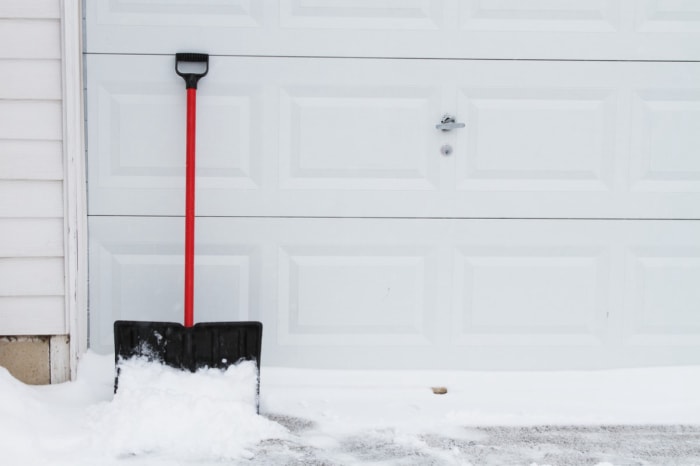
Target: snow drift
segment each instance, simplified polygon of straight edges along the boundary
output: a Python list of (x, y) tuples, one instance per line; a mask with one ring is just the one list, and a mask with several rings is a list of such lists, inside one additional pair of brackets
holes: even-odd
[(257, 415), (257, 368), (255, 362), (245, 361), (224, 370), (204, 369), (191, 373), (141, 359), (132, 359), (120, 363), (119, 389), (111, 403), (100, 404), (89, 412), (90, 425), (100, 448), (114, 456), (154, 454), (172, 456), (183, 460), (226, 459), (252, 456), (247, 448), (265, 439), (284, 437), (285, 431), (281, 426)]

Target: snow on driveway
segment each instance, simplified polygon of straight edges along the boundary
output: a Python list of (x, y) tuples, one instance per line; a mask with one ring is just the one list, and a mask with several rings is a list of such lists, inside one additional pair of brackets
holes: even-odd
[[(548, 372), (326, 371), (262, 367), (260, 417), (255, 412), (255, 379), (251, 365), (192, 374), (138, 362), (120, 374), (120, 392), (113, 396), (113, 358), (89, 353), (82, 358), (77, 382), (39, 387), (23, 385), (0, 367), (0, 457), (6, 465), (137, 466), (191, 465), (534, 465), (700, 465), (700, 367), (653, 368), (582, 372)], [(445, 387), (448, 393), (437, 396), (430, 387)]]
[(470, 427), (446, 436), (438, 432), (419, 434), (403, 434), (397, 429), (370, 430), (349, 435), (324, 448), (310, 446), (307, 437), (314, 437), (308, 431), (296, 430), (303, 421), (277, 418), (280, 423), (289, 425), (297, 440), (263, 442), (255, 449), (252, 461), (239, 461), (226, 464), (247, 465), (409, 465), (413, 466), (448, 465), (560, 465), (616, 466), (639, 465), (700, 465), (700, 429), (696, 426), (563, 426), (506, 427)]

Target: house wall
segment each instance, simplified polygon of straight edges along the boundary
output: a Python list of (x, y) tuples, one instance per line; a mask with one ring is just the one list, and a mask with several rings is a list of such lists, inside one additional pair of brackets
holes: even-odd
[(2, 81), (0, 88), (0, 337), (0, 363), (22, 380), (33, 383), (58, 382), (68, 378), (68, 328), (66, 315), (64, 245), (64, 164), (61, 2), (57, 0), (7, 0), (0, 3), (0, 74)]

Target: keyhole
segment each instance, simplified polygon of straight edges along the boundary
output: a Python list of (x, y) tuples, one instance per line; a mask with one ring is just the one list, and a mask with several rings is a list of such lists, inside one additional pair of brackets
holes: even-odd
[(446, 144), (441, 147), (440, 151), (443, 156), (449, 156), (452, 154), (453, 150), (452, 146), (448, 144)]

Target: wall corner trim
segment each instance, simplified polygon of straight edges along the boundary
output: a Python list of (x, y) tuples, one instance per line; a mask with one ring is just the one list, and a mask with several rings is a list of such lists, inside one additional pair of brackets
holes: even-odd
[(66, 326), (69, 335), (70, 349), (70, 368), (71, 380), (76, 378), (78, 358), (87, 350), (87, 203), (85, 172), (85, 155), (83, 101), (82, 46), (82, 15), (81, 0), (62, 0), (61, 9), (61, 30), (63, 98), (63, 154), (64, 176), (64, 241), (65, 263), (65, 302)]

